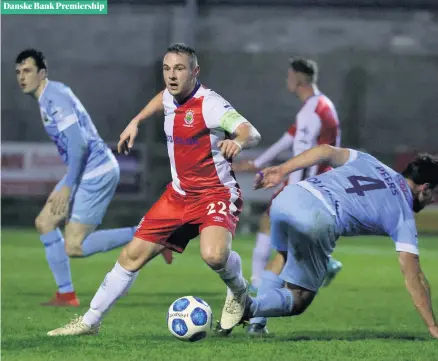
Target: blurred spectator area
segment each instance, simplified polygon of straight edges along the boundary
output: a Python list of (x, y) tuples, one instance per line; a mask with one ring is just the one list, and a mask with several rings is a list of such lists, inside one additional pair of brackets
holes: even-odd
[[(438, 151), (438, 0), (412, 1), (284, 0), (228, 0), (172, 1), (110, 0), (108, 16), (2, 16), (1, 92), (2, 141), (39, 142), (48, 141), (41, 122), (38, 107), (34, 100), (22, 95), (16, 83), (14, 71), (15, 55), (25, 47), (37, 47), (47, 55), (50, 78), (64, 82), (70, 86), (89, 111), (102, 137), (108, 142), (116, 141), (127, 122), (162, 88), (161, 58), (169, 43), (183, 41), (193, 45), (197, 50), (201, 67), (201, 81), (225, 97), (258, 128), (262, 135), (261, 148), (267, 147), (279, 137), (293, 121), (300, 104), (286, 89), (285, 80), (289, 56), (301, 55), (314, 58), (320, 65), (320, 87), (336, 104), (341, 121), (343, 145), (366, 150), (391, 165), (395, 165), (398, 155), (420, 151)], [(170, 178), (161, 117), (157, 117), (142, 128), (139, 139), (147, 147), (148, 192), (137, 200), (139, 210), (134, 212), (132, 200), (126, 219), (138, 221), (146, 207), (156, 199)], [(122, 207), (110, 207), (112, 213), (122, 212)]]

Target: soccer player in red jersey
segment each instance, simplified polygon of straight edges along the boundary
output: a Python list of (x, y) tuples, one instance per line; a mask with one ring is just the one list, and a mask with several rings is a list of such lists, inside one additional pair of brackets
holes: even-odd
[(231, 167), (231, 161), (244, 148), (255, 146), (260, 141), (260, 133), (224, 99), (216, 93), (202, 86), (197, 79), (200, 70), (194, 49), (182, 44), (175, 44), (168, 48), (163, 60), (163, 73), (166, 89), (158, 94), (130, 123), (120, 136), (119, 151), (126, 151), (134, 145), (139, 123), (159, 110), (164, 110), (165, 119), (164, 124), (172, 175), (172, 181), (160, 198), (144, 216), (133, 239), (123, 250), (115, 266), (106, 276), (93, 299), (87, 312), (66, 325), (49, 332), (48, 336), (94, 334), (98, 332), (102, 318), (119, 298), (128, 291), (141, 268), (166, 248), (182, 253), (189, 241), (200, 234), (200, 245), (201, 257), (219, 276), (228, 287), (220, 325), (230, 330), (241, 320), (248, 298), (249, 286), (242, 274), (240, 255), (230, 249), (242, 204), (241, 192)]

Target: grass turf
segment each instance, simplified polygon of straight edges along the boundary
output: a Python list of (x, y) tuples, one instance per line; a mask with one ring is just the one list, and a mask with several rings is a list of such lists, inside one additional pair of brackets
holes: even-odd
[[(270, 320), (269, 328), (273, 337), (255, 340), (246, 338), (243, 329), (236, 329), (231, 337), (224, 339), (211, 336), (201, 342), (192, 344), (179, 341), (171, 336), (167, 329), (166, 314), (168, 307), (176, 298), (186, 295), (196, 295), (206, 300), (212, 307), (215, 319), (219, 318), (225, 294), (224, 284), (199, 258), (199, 242), (193, 241), (183, 255), (177, 255), (173, 265), (167, 266), (160, 257), (144, 268), (128, 296), (121, 299), (107, 317), (98, 337), (62, 338), (46, 338), (46, 332), (65, 323), (77, 313), (83, 313), (107, 271), (111, 270), (119, 251), (96, 255), (87, 259), (74, 259), (71, 263), (74, 283), (82, 302), (81, 309), (42, 308), (39, 303), (48, 299), (56, 290), (45, 260), (44, 250), (35, 232), (23, 230), (2, 230), (2, 359), (6, 361), (21, 360), (31, 361), (116, 360), (182, 360), (309, 360), (314, 361), (331, 360), (391, 360), (438, 360), (438, 342), (429, 337), (427, 330), (413, 306), (400, 273), (396, 254), (391, 240), (377, 237), (365, 237), (339, 240), (335, 255), (345, 267), (329, 288), (322, 289), (310, 308), (299, 317)], [(422, 267), (432, 286), (438, 286), (438, 236), (420, 239)], [(245, 276), (249, 277), (253, 242), (251, 237), (237, 237), (233, 248), (242, 255)], [(438, 309), (438, 296), (432, 289), (434, 306)]]

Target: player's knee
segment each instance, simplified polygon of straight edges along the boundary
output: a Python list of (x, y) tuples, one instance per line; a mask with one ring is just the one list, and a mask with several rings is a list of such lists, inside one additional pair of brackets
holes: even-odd
[(163, 250), (164, 246), (135, 238), (124, 247), (119, 257), (118, 261), (121, 266), (127, 270), (132, 271), (138, 271), (147, 263), (157, 255)]
[(227, 261), (227, 257), (229, 253), (227, 248), (226, 252), (215, 249), (209, 249), (201, 250), (201, 256), (205, 263), (211, 268), (215, 270), (218, 270), (224, 268)]
[(40, 215), (36, 217), (35, 222), (35, 226), (37, 230), (40, 234), (44, 234), (48, 233), (52, 231), (56, 228), (56, 222), (55, 222), (47, 217)]
[(82, 257), (84, 256), (82, 248), (82, 239), (78, 238), (71, 237), (65, 239), (65, 248), (66, 252), (69, 257)]

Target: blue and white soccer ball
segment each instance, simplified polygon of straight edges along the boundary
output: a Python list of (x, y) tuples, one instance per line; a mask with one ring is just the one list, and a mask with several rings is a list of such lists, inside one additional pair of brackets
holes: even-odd
[(204, 339), (212, 326), (212, 312), (210, 306), (203, 300), (197, 297), (190, 296), (186, 296), (178, 299), (171, 304), (167, 316), (167, 322), (170, 332), (177, 338), (183, 341), (194, 342)]

